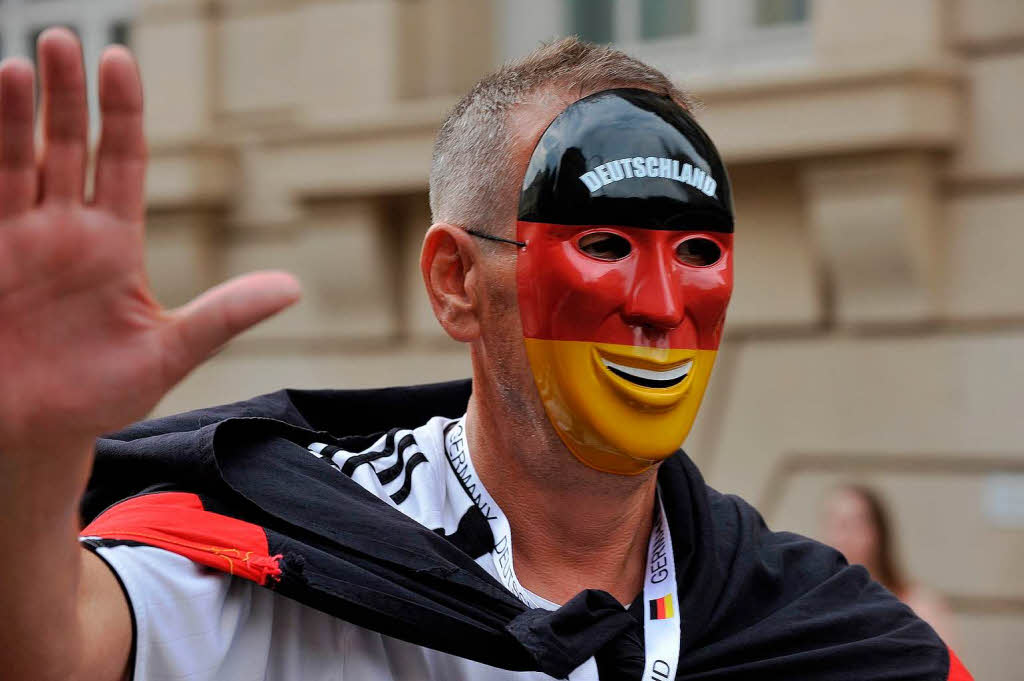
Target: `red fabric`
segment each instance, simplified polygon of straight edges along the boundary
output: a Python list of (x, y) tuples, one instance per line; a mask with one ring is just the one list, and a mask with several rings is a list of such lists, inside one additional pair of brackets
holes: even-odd
[(264, 585), (266, 580), (280, 577), (279, 555), (270, 556), (266, 532), (259, 526), (204, 510), (201, 499), (196, 494), (173, 492), (143, 495), (126, 500), (108, 509), (82, 530), (81, 536), (117, 540), (128, 540), (164, 549), (186, 557), (195, 562)]
[(947, 681), (974, 681), (973, 677), (963, 665), (951, 648), (949, 654), (950, 661)]

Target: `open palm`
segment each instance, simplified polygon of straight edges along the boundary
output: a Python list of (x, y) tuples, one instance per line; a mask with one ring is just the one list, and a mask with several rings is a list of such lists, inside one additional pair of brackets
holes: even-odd
[(91, 437), (141, 418), (176, 383), (231, 337), (298, 299), (298, 284), (289, 274), (269, 272), (249, 274), (215, 288), (178, 310), (163, 310), (151, 296), (144, 267), (144, 183), (146, 148), (142, 127), (142, 90), (134, 60), (125, 48), (113, 47), (104, 52), (99, 71), (101, 135), (95, 166), (94, 196), (88, 202), (84, 196), (88, 127), (84, 72), (77, 40), (69, 31), (53, 28), (42, 35), (39, 48), (41, 149), (37, 152), (34, 140), (33, 68), (26, 60), (7, 60), (0, 69), (0, 449), (78, 437)]

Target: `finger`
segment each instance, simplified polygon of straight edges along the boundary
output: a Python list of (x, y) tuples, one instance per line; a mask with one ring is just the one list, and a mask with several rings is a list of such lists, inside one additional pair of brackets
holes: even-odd
[(34, 69), (28, 60), (15, 58), (0, 62), (0, 219), (25, 211), (35, 203), (37, 180), (33, 131), (34, 106)]
[(78, 201), (82, 199), (87, 148), (88, 120), (85, 77), (80, 44), (72, 32), (63, 28), (51, 28), (43, 32), (38, 43), (38, 56), (41, 84), (41, 117), (44, 135), (44, 148), (42, 160), (42, 198), (46, 201)]
[(99, 69), (99, 98), (102, 117), (102, 128), (97, 159), (94, 203), (126, 220), (141, 222), (144, 211), (144, 187), (146, 152), (142, 118), (142, 86), (134, 59), (126, 47), (114, 46), (107, 49), (102, 56)]
[(300, 284), (291, 274), (267, 271), (253, 273), (235, 278), (208, 291), (173, 313), (175, 320), (169, 331), (172, 346), (168, 348), (170, 380), (176, 382), (229, 340), (248, 328), (280, 311), (300, 298)]

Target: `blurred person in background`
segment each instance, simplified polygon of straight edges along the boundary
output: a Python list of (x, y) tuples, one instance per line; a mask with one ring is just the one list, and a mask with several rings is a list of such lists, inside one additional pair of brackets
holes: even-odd
[(831, 489), (825, 501), (822, 521), (824, 542), (839, 550), (851, 565), (863, 565), (874, 578), (913, 609), (917, 615), (929, 623), (947, 644), (955, 646), (950, 610), (941, 595), (909, 577), (906, 573), (900, 560), (892, 517), (880, 494), (865, 484), (844, 483)]

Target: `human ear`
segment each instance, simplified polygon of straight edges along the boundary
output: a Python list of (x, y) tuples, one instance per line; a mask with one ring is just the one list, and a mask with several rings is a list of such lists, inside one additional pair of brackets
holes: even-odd
[(478, 280), (480, 251), (471, 236), (459, 227), (444, 223), (433, 224), (426, 234), (421, 255), (421, 270), (429, 299), (437, 319), (449, 336), (460, 342), (471, 342), (480, 336), (480, 299), (476, 290)]

